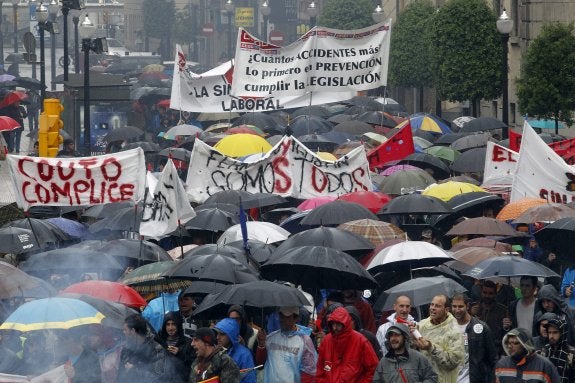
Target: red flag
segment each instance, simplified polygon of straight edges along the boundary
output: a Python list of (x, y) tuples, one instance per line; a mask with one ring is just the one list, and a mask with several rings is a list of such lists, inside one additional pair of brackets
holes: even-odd
[(575, 138), (571, 138), (557, 142), (551, 143), (549, 145), (553, 150), (565, 160), (567, 164), (573, 165), (575, 158)]
[(390, 161), (400, 160), (411, 154), (415, 151), (412, 132), (410, 124), (408, 120), (407, 124), (392, 136), (385, 142), (368, 152), (367, 156), (370, 168), (373, 170), (377, 167), (382, 165)]
[(520, 148), (521, 141), (522, 135), (518, 133), (517, 133), (510, 129), (509, 132), (509, 149), (516, 152), (519, 152)]

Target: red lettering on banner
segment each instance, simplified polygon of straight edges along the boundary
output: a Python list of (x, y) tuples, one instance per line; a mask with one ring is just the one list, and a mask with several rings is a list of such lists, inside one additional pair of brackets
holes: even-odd
[(24, 170), (25, 162), (30, 162), (34, 165), (34, 161), (30, 158), (26, 158), (28, 157), (21, 159), (18, 162), (18, 170), (24, 175), (29, 178), (33, 178)]
[[(312, 166), (311, 171), (311, 175), (312, 187), (313, 187), (315, 191), (320, 192), (320, 193), (324, 191), (328, 183), (328, 180), (326, 176), (323, 171), (319, 170), (316, 166)], [(319, 185), (318, 186), (316, 173), (318, 173), (318, 171), (321, 176), (321, 185)]]
[[(101, 171), (104, 177), (107, 181), (117, 181), (119, 177), (120, 177), (122, 173), (122, 169), (121, 165), (116, 159), (112, 157), (105, 160), (104, 161), (101, 166)], [(108, 173), (108, 164), (116, 166), (115, 175), (116, 176), (113, 176)]]
[(81, 202), (80, 195), (86, 192), (90, 189), (90, 185), (88, 181), (80, 180), (75, 183), (73, 187), (76, 198), (76, 204), (81, 204)]
[(134, 195), (134, 193), (135, 185), (127, 183), (125, 184), (120, 185), (120, 196), (121, 196), (119, 200), (125, 200), (132, 199)]
[(61, 180), (67, 180), (73, 177), (75, 173), (74, 165), (75, 164), (71, 163), (68, 165), (69, 173), (67, 174), (64, 173), (64, 167), (61, 166), (61, 162), (59, 162), (57, 168), (58, 172), (58, 176), (59, 176)]
[(286, 193), (290, 189), (292, 185), (292, 181), (290, 176), (286, 172), (284, 168), (289, 167), (289, 161), (283, 155), (275, 158), (272, 163), (275, 176), (280, 178), (274, 179), (274, 191), (278, 193)]
[(39, 160), (41, 161), (37, 164), (38, 172), (39, 176), (42, 181), (48, 181), (52, 179), (53, 175), (53, 166), (51, 166), (47, 160)]
[(95, 158), (89, 158), (87, 159), (82, 159), (78, 161), (78, 164), (84, 167), (84, 168), (86, 172), (86, 176), (89, 180), (91, 177), (92, 179), (90, 166), (96, 165), (98, 160)]
[(69, 182), (65, 182), (63, 187), (61, 187), (55, 183), (51, 184), (53, 195), (54, 202), (59, 202), (59, 195), (61, 195), (68, 198), (70, 205), (72, 202), (72, 198), (70, 194), (70, 184)]
[(35, 188), (35, 192), (38, 199), (40, 203), (47, 204), (50, 202), (50, 191), (40, 184), (36, 184)]
[(29, 195), (27, 192), (28, 188), (32, 186), (30, 181), (24, 181), (22, 185), (22, 193), (21, 193), (25, 201), (30, 204), (34, 204), (35, 203), (39, 201), (35, 199), (34, 200), (30, 199)]
[[(569, 202), (575, 201), (575, 196), (571, 195), (571, 196), (550, 190), (549, 190), (542, 188), (539, 193), (540, 198), (544, 199), (552, 203), (558, 203), (565, 204)], [(571, 201), (567, 201), (570, 196)]]
[(506, 150), (503, 148), (496, 145), (493, 146), (492, 156), (492, 160), (495, 162), (516, 162), (516, 161), (513, 157), (513, 153), (510, 151)]
[[(357, 176), (361, 177), (365, 175), (365, 170), (362, 168), (356, 168), (356, 169), (352, 171), (352, 178), (355, 183), (359, 186), (360, 186), (360, 189), (364, 191), (368, 191), (370, 189), (360, 181)], [(358, 191), (359, 190), (355, 187), (354, 186), (354, 191)]]

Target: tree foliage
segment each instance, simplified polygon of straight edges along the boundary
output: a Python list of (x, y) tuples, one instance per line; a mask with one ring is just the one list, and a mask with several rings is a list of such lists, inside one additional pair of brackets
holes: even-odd
[(435, 10), (430, 0), (422, 0), (409, 4), (401, 13), (396, 24), (392, 27), (389, 72), (389, 83), (395, 85), (409, 87), (420, 87), (431, 86), (433, 82), (433, 76), (431, 68), (430, 45), (429, 32), (433, 14)]
[(328, 0), (324, 5), (323, 11), (319, 18), (319, 25), (326, 27), (347, 30), (364, 28), (373, 24), (372, 15), (374, 8), (372, 0)]
[(517, 93), (520, 112), (542, 118), (555, 118), (566, 122), (569, 126), (573, 124), (573, 115), (572, 111), (575, 107), (575, 36), (573, 24), (565, 24), (555, 23), (544, 26), (540, 35), (530, 43), (527, 50), (522, 59), (521, 77), (517, 80)]
[(161, 40), (160, 48), (164, 51), (163, 53), (172, 55), (172, 48), (167, 46), (172, 34), (176, 19), (176, 15), (175, 4), (173, 0), (143, 0), (143, 24), (145, 35), (148, 37), (157, 38)]
[(449, 0), (445, 5), (435, 12), (430, 33), (431, 41), (431, 55), (436, 88), (443, 99), (462, 102), (468, 100), (492, 99), (496, 98), (501, 94), (502, 62), (502, 50), (501, 37), (496, 28), (497, 16), (493, 10), (489, 8), (484, 0)]
[(177, 43), (186, 44), (190, 44), (193, 40), (194, 36), (196, 36), (198, 32), (197, 24), (191, 14), (188, 7), (184, 10), (176, 12), (175, 19), (176, 21), (174, 27), (174, 38)]

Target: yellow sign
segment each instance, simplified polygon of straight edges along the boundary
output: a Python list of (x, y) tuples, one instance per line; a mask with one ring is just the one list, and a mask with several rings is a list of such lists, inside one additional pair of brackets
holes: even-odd
[(235, 9), (235, 27), (254, 27), (254, 8), (250, 7), (239, 7)]

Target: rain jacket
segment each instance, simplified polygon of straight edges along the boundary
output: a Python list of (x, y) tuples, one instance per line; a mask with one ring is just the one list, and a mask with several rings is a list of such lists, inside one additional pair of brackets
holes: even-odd
[(539, 317), (545, 313), (542, 303), (543, 300), (549, 300), (555, 303), (555, 309), (553, 312), (560, 319), (565, 320), (567, 324), (566, 331), (567, 340), (570, 344), (574, 344), (575, 342), (574, 320), (571, 312), (567, 304), (553, 285), (548, 284), (541, 287), (537, 295), (538, 299), (536, 304), (535, 313), (534, 330), (533, 334), (539, 334), (539, 329), (535, 327), (535, 323), (539, 322)]
[(343, 324), (343, 329), (339, 334), (330, 333), (322, 340), (319, 350), (316, 379), (316, 383), (367, 383), (371, 382), (376, 367), (379, 361), (370, 343), (363, 335), (352, 329), (351, 322), (351, 317), (345, 308), (338, 307), (333, 313), (328, 316), (328, 324), (335, 322)]
[[(388, 351), (384, 357), (380, 361), (376, 369), (372, 382), (375, 383), (438, 383), (438, 378), (437, 374), (433, 369), (428, 359), (419, 352), (410, 348), (410, 333), (406, 325), (400, 324), (391, 324), (388, 329), (393, 327), (398, 329), (402, 332), (405, 342), (405, 354), (397, 355), (392, 351)], [(388, 333), (386, 333), (386, 339), (388, 339)]]
[[(201, 361), (200, 358), (196, 358), (192, 365), (188, 383), (195, 383), (210, 379), (210, 378), (219, 377), (218, 383), (236, 383), (240, 382), (240, 375), (238, 367), (229, 355), (227, 355), (226, 350), (218, 346), (209, 357)], [(200, 372), (198, 369), (200, 362), (208, 363), (207, 368)], [(143, 383), (146, 381), (141, 381), (139, 382), (131, 382), (134, 383)], [(169, 379), (163, 382), (170, 382)]]
[(466, 327), (465, 331), (467, 335), (469, 362), (469, 379), (470, 383), (492, 383), (494, 375), (494, 368), (498, 357), (492, 333), (488, 325), (484, 322), (472, 316), (470, 321)]
[(571, 346), (567, 343), (567, 324), (564, 320), (558, 319), (551, 319), (546, 327), (552, 326), (558, 329), (561, 334), (560, 340), (556, 346), (552, 346), (549, 344), (545, 345), (540, 352), (541, 355), (549, 359), (556, 367), (561, 379), (562, 383), (575, 382), (575, 348)]
[[(565, 292), (567, 288), (568, 287), (573, 283), (575, 283), (575, 267), (571, 267), (567, 269), (566, 269), (563, 275), (563, 277), (561, 285), (561, 295), (565, 297)], [(573, 293), (568, 299), (568, 303), (570, 307), (575, 308), (575, 293)]]
[(431, 322), (430, 318), (426, 318), (419, 323), (419, 330), (422, 336), (433, 344), (431, 350), (422, 350), (422, 352), (430, 361), (434, 369), (438, 374), (438, 383), (455, 383), (457, 380), (459, 369), (463, 365), (465, 357), (465, 350), (462, 338), (455, 319), (451, 313), (447, 313), (447, 318), (441, 323), (436, 325)]
[[(246, 369), (250, 369), (254, 367), (254, 361), (251, 352), (243, 345), (239, 343), (239, 326), (236, 320), (231, 318), (226, 318), (215, 324), (215, 329), (219, 330), (227, 335), (232, 344), (230, 348), (227, 349), (227, 353), (234, 361), (240, 370)], [(244, 375), (241, 380), (241, 383), (256, 383), (256, 374), (254, 370), (252, 370)]]
[[(560, 383), (561, 380), (554, 365), (546, 358), (534, 353), (532, 344), (525, 346), (526, 342), (518, 336), (517, 338), (524, 344), (524, 348), (528, 349), (528, 353), (517, 362), (512, 356), (507, 356), (502, 358), (497, 362), (495, 370), (496, 379), (496, 383)], [(504, 336), (502, 343), (505, 352), (509, 355), (509, 351), (507, 345), (507, 339), (510, 335), (509, 333)]]
[[(382, 324), (378, 329), (376, 335), (378, 341), (382, 350), (383, 354), (386, 354), (388, 350), (387, 349), (385, 344), (387, 331), (392, 325), (397, 324), (396, 318), (397, 314), (395, 312), (386, 318), (387, 322)], [(407, 318), (407, 322), (415, 322), (415, 319), (410, 313)]]

